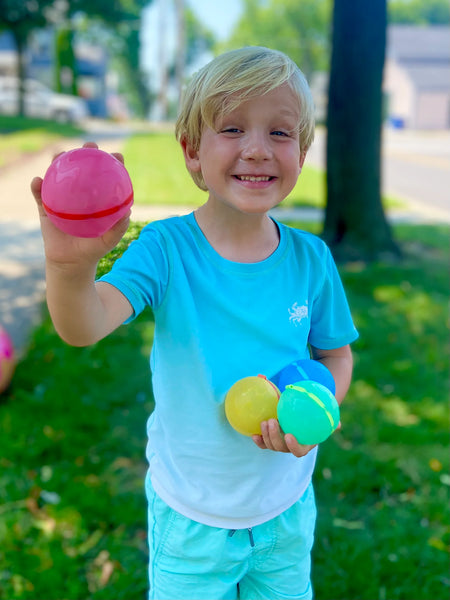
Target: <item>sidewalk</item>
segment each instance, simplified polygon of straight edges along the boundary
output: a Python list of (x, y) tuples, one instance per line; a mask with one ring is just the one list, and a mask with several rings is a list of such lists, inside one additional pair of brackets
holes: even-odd
[[(44, 254), (37, 210), (29, 188), (32, 177), (37, 175), (43, 176), (54, 154), (60, 151), (80, 146), (80, 140), (63, 140), (45, 151), (28, 157), (0, 171), (0, 324), (10, 333), (18, 357), (26, 350), (29, 333), (40, 321), (45, 288), (44, 275)], [(430, 212), (430, 207), (411, 201), (406, 209), (398, 210), (388, 214), (391, 221), (427, 222), (449, 222), (449, 215), (444, 215), (442, 211)], [(192, 211), (190, 207), (135, 206), (132, 218), (139, 221), (149, 221), (186, 213)], [(323, 218), (322, 211), (314, 209), (280, 209), (273, 210), (272, 215), (281, 221), (287, 221), (295, 219), (316, 221)], [(105, 136), (100, 142), (100, 148), (108, 152), (121, 151), (124, 138)], [(323, 147), (319, 141), (312, 148), (308, 157), (309, 164), (323, 167)]]
[[(83, 142), (79, 140), (63, 140), (44, 151), (28, 157), (0, 170), (0, 323), (8, 332), (13, 342), (16, 353), (19, 358), (26, 349), (29, 333), (40, 321), (45, 288), (44, 254), (37, 209), (30, 190), (31, 179), (35, 176), (43, 176), (54, 154), (64, 150), (79, 147)], [(134, 206), (133, 211), (133, 219), (148, 221), (188, 212), (192, 208), (168, 207), (144, 207)], [(101, 141), (100, 148), (108, 152), (121, 152), (123, 138), (108, 138)]]

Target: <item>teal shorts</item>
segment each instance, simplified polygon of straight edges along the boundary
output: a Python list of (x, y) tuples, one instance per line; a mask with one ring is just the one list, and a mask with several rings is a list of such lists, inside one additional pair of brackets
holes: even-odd
[(311, 563), (311, 550), (313, 545), (316, 510), (313, 488), (311, 483), (300, 500), (279, 516), (267, 522), (249, 529), (230, 530), (212, 527), (190, 520), (168, 507), (151, 489), (147, 482), (147, 493), (149, 497), (149, 535), (150, 557), (149, 573), (150, 585), (149, 600), (263, 600), (312, 600), (312, 591), (310, 579)]

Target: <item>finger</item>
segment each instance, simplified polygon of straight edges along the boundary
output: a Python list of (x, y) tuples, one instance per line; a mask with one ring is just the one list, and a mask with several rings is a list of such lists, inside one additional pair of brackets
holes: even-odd
[(83, 144), (83, 148), (93, 148), (98, 149), (98, 144), (92, 141), (88, 141)]
[(267, 449), (267, 448), (264, 442), (262, 435), (254, 435), (252, 436), (251, 437), (254, 442), (259, 448), (264, 450)]
[(62, 152), (59, 152), (54, 155), (53, 154), (52, 162), (53, 162), (59, 157), (66, 152), (64, 151), (60, 151)]
[(33, 196), (36, 202), (38, 208), (38, 212), (40, 217), (45, 217), (46, 213), (43, 207), (42, 200), (41, 196), (42, 178), (38, 177), (34, 177), (30, 185)]
[(118, 153), (112, 153), (112, 156), (118, 160), (123, 164), (124, 164), (124, 158), (122, 153), (116, 152)]
[(131, 211), (130, 211), (116, 223), (111, 230), (112, 231), (117, 234), (121, 234), (121, 237), (125, 234), (128, 228), (130, 223), (130, 219)]
[(262, 441), (266, 449), (274, 450), (269, 430), (269, 426), (268, 421), (264, 421), (260, 423)]
[(284, 452), (289, 452), (286, 446), (277, 420), (275, 419), (271, 419), (261, 423), (261, 430), (264, 442), (267, 448), (275, 451)]
[(119, 242), (122, 238), (126, 232), (129, 226), (131, 210), (128, 214), (121, 218), (113, 227), (102, 235), (103, 241), (107, 247), (115, 247)]
[(34, 177), (31, 182), (31, 185), (30, 185), (32, 193), (37, 202), (41, 200), (41, 194), (42, 178), (38, 177)]
[(272, 447), (275, 451), (284, 452), (289, 452), (285, 442), (283, 434), (278, 423), (277, 419), (270, 419), (268, 422), (268, 430), (271, 443)]
[(269, 425), (270, 439), (272, 440), (272, 444), (275, 450), (279, 452), (290, 452), (289, 448), (287, 447), (285, 439), (284, 432), (281, 428), (279, 423), (278, 423), (277, 419), (272, 419), (269, 421)]
[(316, 445), (302, 445), (298, 443), (295, 437), (291, 434), (286, 434), (284, 437), (285, 443), (288, 449), (294, 456), (299, 457), (304, 456), (310, 452)]

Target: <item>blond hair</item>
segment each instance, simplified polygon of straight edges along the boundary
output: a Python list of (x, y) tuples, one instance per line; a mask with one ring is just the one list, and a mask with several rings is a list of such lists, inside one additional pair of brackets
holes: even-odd
[[(314, 104), (306, 78), (296, 64), (282, 52), (263, 47), (253, 46), (230, 51), (218, 56), (195, 74), (189, 82), (182, 96), (179, 115), (175, 127), (175, 135), (179, 142), (183, 140), (198, 151), (202, 133), (205, 125), (213, 129), (218, 118), (232, 111), (245, 101), (253, 97), (265, 94), (286, 83), (295, 94), (299, 102), (299, 118), (298, 129), (301, 152), (306, 152), (314, 139)], [(200, 189), (207, 190), (201, 173), (191, 172), (192, 177)]]

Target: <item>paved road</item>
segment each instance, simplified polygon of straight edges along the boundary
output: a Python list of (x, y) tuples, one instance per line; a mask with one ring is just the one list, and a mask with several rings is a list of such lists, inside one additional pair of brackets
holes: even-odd
[[(43, 175), (53, 155), (58, 151), (79, 146), (80, 140), (66, 140), (39, 154), (27, 157), (11, 166), (0, 170), (0, 322), (10, 333), (18, 355), (25, 351), (30, 330), (39, 322), (44, 291), (44, 264), (43, 249), (36, 208), (29, 189), (29, 183), (34, 175)], [(396, 211), (390, 218), (405, 218), (416, 221), (450, 222), (449, 200), (449, 134), (419, 134), (390, 132), (385, 144), (385, 179), (388, 192), (408, 200), (408, 210)], [(134, 206), (133, 215), (136, 220), (151, 220), (185, 212), (190, 209), (177, 208), (171, 209), (159, 207), (148, 208)], [(103, 130), (102, 136), (91, 134), (92, 139), (100, 139), (100, 147), (107, 151), (120, 151), (123, 138), (114, 137), (114, 132)], [(324, 166), (324, 136), (320, 131), (308, 158), (310, 164)], [(317, 211), (311, 211), (302, 218), (321, 218)], [(289, 211), (285, 211), (284, 218), (292, 217)]]
[(407, 130), (387, 133), (385, 143), (384, 164), (384, 174), (386, 189), (399, 197), (407, 199), (413, 205), (420, 203), (425, 210), (437, 216), (442, 215), (442, 219), (448, 222), (450, 217), (450, 132), (442, 133), (425, 132), (415, 135)]
[[(401, 218), (403, 211), (408, 219), (432, 222), (450, 222), (450, 132), (417, 131), (385, 129), (383, 133), (382, 187), (384, 195), (397, 198), (405, 202), (406, 211), (398, 210), (391, 214), (391, 218)], [(323, 129), (318, 129), (312, 149), (308, 152), (307, 162), (323, 168), (325, 164), (325, 151), (326, 137)]]

